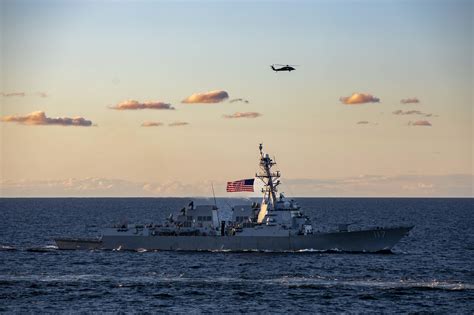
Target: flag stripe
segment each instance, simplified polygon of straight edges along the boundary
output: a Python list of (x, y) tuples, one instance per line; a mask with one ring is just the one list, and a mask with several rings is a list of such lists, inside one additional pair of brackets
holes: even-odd
[(228, 182), (227, 185), (226, 191), (229, 192), (243, 192), (241, 191), (248, 192), (253, 192), (254, 190), (253, 186), (254, 182), (254, 179), (243, 179), (245, 180), (241, 180), (232, 182)]

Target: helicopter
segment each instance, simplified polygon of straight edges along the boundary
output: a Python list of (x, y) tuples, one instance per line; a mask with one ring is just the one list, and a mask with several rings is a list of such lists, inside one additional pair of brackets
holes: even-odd
[[(277, 64), (273, 64), (269, 67), (271, 67), (273, 71), (277, 72), (282, 71), (286, 71), (290, 72), (296, 70), (294, 67), (298, 66), (296, 65), (287, 65)], [(275, 68), (276, 65), (279, 68)]]

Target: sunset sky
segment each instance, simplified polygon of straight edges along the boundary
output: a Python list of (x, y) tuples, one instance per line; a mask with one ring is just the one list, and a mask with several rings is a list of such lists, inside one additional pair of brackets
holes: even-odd
[[(258, 192), (251, 194), (225, 194), (225, 182), (253, 177), (258, 168), (258, 144), (275, 157), (282, 174), (282, 191), (294, 196), (473, 196), (473, 1), (189, 1), (6, 1), (0, 2), (1, 38), (0, 116), (1, 144), (0, 196), (210, 196), (212, 182), (219, 197), (259, 196)], [(294, 72), (272, 72), (272, 63), (299, 65)]]

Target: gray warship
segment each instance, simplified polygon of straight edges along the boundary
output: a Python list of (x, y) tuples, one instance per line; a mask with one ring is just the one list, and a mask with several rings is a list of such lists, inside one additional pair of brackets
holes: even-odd
[(164, 223), (147, 225), (133, 224), (122, 224), (102, 229), (101, 236), (96, 238), (56, 238), (55, 241), (59, 249), (94, 249), (148, 251), (152, 250), (185, 251), (269, 251), (282, 252), (315, 251), (372, 252), (389, 252), (414, 226), (403, 226), (350, 230), (348, 225), (342, 225), (336, 230), (329, 232), (321, 232), (314, 229), (309, 217), (305, 215), (296, 201), (285, 198), (283, 194), (278, 194), (280, 171), (271, 170), (277, 164), (264, 150), (260, 143), (259, 171), (255, 176), (263, 182), (263, 198), (261, 203), (233, 207), (230, 220), (225, 219), (217, 205), (200, 205), (194, 206), (193, 202), (176, 213), (170, 215)]

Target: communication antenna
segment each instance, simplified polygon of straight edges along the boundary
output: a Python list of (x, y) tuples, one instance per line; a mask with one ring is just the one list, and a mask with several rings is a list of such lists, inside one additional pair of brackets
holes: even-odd
[(213, 195), (215, 206), (217, 209), (217, 206), (215, 194), (214, 189), (212, 181), (211, 184)]

